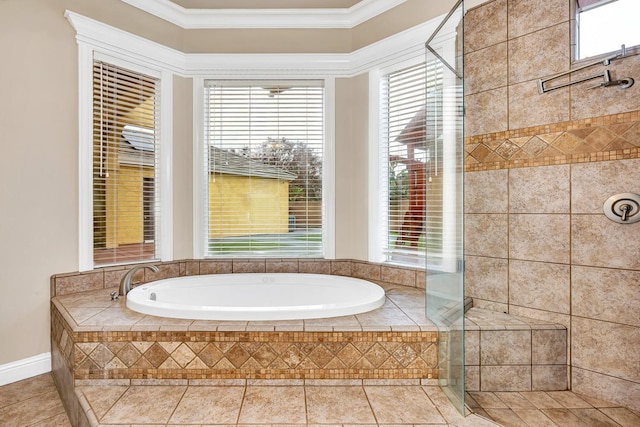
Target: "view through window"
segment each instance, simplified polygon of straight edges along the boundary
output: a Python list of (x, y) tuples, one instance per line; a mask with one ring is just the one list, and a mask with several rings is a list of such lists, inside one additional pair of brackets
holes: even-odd
[(205, 121), (204, 142), (208, 185), (205, 197), (206, 215), (206, 243), (205, 256), (323, 257), (323, 178), (324, 138), (323, 86), (321, 81), (270, 81), (256, 82), (234, 81), (207, 81), (205, 89)]
[(638, 19), (640, 15), (640, 1), (636, 0), (577, 0), (577, 16), (578, 50), (577, 59), (581, 59), (610, 52), (619, 51), (623, 44), (628, 48), (640, 45), (640, 30), (638, 30)]
[(93, 70), (93, 231), (94, 265), (104, 265), (156, 259), (159, 242), (157, 228), (159, 201), (156, 185), (158, 172), (158, 131), (159, 79), (100, 61), (94, 61)]
[[(437, 204), (441, 194), (441, 179), (438, 173), (439, 152), (437, 142), (433, 136), (433, 128), (426, 128), (426, 90), (437, 85), (442, 78), (442, 71), (440, 65), (420, 63), (416, 65), (387, 74), (382, 78), (381, 145), (381, 154), (382, 188), (386, 189), (386, 198), (383, 210), (383, 221), (385, 228), (385, 237), (382, 250), (388, 262), (403, 264), (424, 264), (427, 244), (426, 233), (441, 234), (441, 216), (426, 218), (426, 203), (432, 198)], [(428, 244), (438, 245), (440, 240), (430, 238)]]

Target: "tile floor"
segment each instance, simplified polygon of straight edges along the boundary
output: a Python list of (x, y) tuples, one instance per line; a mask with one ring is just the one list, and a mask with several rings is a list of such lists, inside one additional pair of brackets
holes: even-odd
[(635, 412), (611, 403), (573, 393), (569, 391), (555, 391), (551, 392), (471, 392), (467, 393), (466, 403), (473, 412), (493, 420), (503, 427), (555, 427), (640, 427), (640, 413)]
[[(188, 385), (104, 386), (82, 386), (78, 388), (79, 396), (90, 408), (94, 424), (102, 426), (174, 426), (241, 425), (252, 426), (277, 425), (370, 426), (374, 425), (451, 426), (482, 427), (486, 426), (523, 427), (590, 427), (609, 426), (640, 427), (640, 413), (605, 402), (568, 392), (472, 392), (467, 394), (467, 404), (478, 414), (462, 418), (451, 405), (438, 387), (413, 385), (376, 385), (372, 383), (336, 382), (324, 385), (311, 381), (281, 385), (248, 381), (245, 385), (207, 386)], [(32, 378), (0, 387), (0, 427), (71, 427), (50, 373)], [(486, 420), (482, 417), (493, 419), (497, 424)]]
[(70, 423), (55, 385), (51, 374), (44, 374), (32, 378), (6, 385), (0, 387), (0, 426), (7, 427), (71, 427)]
[[(467, 394), (467, 404), (477, 414), (462, 418), (451, 405), (438, 387), (413, 385), (380, 385), (364, 382), (323, 383), (310, 381), (279, 385), (262, 385), (250, 381), (243, 385), (209, 386), (186, 385), (104, 386), (86, 386), (77, 388), (80, 396), (90, 407), (95, 424), (102, 426), (140, 426), (273, 425), (360, 425), (465, 426), (544, 427), (548, 426), (585, 427), (613, 426), (640, 427), (640, 413), (605, 402), (566, 391), (550, 392), (472, 392)], [(0, 427), (71, 427), (50, 373), (32, 378), (0, 387)], [(482, 417), (493, 419), (497, 424), (488, 421)]]

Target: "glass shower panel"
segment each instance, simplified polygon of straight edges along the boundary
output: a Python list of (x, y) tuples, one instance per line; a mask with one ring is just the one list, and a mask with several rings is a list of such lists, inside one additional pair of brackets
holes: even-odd
[(427, 317), (437, 325), (439, 333), (438, 377), (440, 386), (459, 411), (464, 414), (464, 328), (463, 179), (463, 18), (464, 2), (460, 0), (453, 8), (426, 43), (427, 84), (426, 88), (427, 184), (426, 222), (427, 226), (427, 264), (426, 303)]

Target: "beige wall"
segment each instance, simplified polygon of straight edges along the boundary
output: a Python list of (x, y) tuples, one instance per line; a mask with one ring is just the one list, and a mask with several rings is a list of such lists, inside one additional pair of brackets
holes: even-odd
[[(640, 168), (640, 85), (626, 90), (615, 88), (588, 89), (594, 81), (539, 95), (536, 79), (571, 68), (571, 31), (570, 0), (496, 0), (469, 12), (465, 20), (465, 82), (467, 135), (465, 139), (465, 207), (466, 295), (473, 297), (475, 306), (560, 323), (569, 329), (570, 384), (574, 391), (640, 410), (640, 323), (637, 311), (640, 304), (640, 223), (622, 225), (612, 222), (601, 213), (606, 198), (621, 192), (640, 193), (636, 175)], [(609, 68), (617, 78), (640, 75), (640, 55), (613, 62)], [(602, 72), (600, 64), (587, 72)]]
[(336, 140), (335, 155), (336, 185), (335, 195), (336, 215), (335, 233), (336, 239), (336, 258), (349, 258), (367, 260), (368, 254), (368, 219), (367, 215), (368, 199), (367, 195), (368, 179), (367, 155), (368, 149), (368, 73), (349, 79), (336, 79)]

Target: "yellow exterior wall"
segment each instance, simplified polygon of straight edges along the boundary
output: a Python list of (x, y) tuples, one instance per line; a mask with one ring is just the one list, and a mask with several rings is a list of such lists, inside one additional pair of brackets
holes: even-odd
[(121, 165), (107, 180), (106, 196), (107, 240), (107, 248), (113, 248), (123, 244), (144, 243), (143, 201), (143, 178), (154, 177), (154, 172), (152, 168), (135, 166)]
[(209, 181), (209, 238), (220, 238), (225, 237), (288, 232), (289, 182), (275, 179), (218, 174), (210, 174)]

